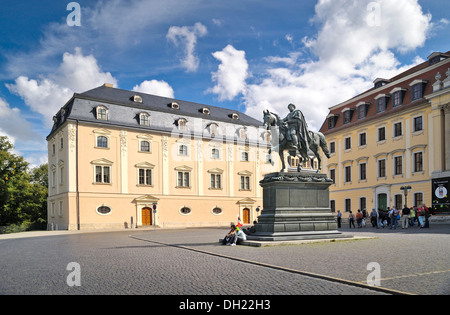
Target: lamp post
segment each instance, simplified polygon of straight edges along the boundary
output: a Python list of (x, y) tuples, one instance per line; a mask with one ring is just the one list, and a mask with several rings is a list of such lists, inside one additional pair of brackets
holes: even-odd
[(153, 207), (154, 219), (154, 231), (156, 231), (156, 217), (157, 209), (156, 211), (157, 205), (157, 203), (153, 203)]
[(405, 198), (405, 208), (407, 205), (407, 197), (408, 193), (411, 189), (411, 186), (407, 185), (409, 186), (404, 186), (400, 187), (400, 190), (402, 190), (404, 194)]
[[(257, 219), (259, 214), (260, 208), (260, 206), (257, 206), (256, 210), (257, 214)], [(256, 221), (256, 220), (255, 219), (255, 221)]]

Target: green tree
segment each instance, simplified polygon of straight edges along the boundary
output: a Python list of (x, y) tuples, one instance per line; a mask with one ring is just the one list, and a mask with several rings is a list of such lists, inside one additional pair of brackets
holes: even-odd
[(29, 171), (28, 168), (29, 165), (22, 156), (18, 156), (11, 152), (14, 147), (9, 141), (7, 137), (1, 136), (0, 139), (0, 226), (6, 226), (14, 224), (30, 223), (41, 223), (46, 221), (47, 211), (47, 184), (48, 180), (47, 175), (47, 164), (42, 165)]

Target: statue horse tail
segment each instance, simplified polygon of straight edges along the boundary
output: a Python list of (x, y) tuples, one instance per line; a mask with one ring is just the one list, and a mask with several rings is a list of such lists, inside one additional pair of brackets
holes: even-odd
[(322, 149), (327, 158), (329, 158), (331, 157), (328, 149), (326, 139), (325, 141), (325, 137), (321, 132), (317, 132), (315, 133), (319, 136), (320, 142), (320, 146)]

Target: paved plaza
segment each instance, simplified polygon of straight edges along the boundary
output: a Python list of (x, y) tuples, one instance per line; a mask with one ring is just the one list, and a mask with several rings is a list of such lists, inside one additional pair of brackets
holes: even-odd
[[(218, 242), (227, 232), (227, 228), (150, 229), (137, 229), (117, 231), (90, 232), (48, 231), (0, 235), (0, 294), (46, 294), (62, 294), (67, 295), (94, 294), (199, 295), (229, 295), (233, 294), (254, 296), (271, 295), (334, 295), (338, 294), (363, 295), (404, 293), (425, 295), (450, 294), (450, 224), (436, 224), (427, 229), (411, 228), (407, 230), (374, 229), (370, 227), (353, 229), (343, 228), (342, 233), (368, 238), (363, 239), (260, 247), (244, 246), (223, 246)], [(381, 291), (367, 285), (368, 276), (376, 269), (367, 268), (375, 263), (379, 268)], [(74, 270), (69, 263), (77, 263), (80, 283), (69, 286)]]

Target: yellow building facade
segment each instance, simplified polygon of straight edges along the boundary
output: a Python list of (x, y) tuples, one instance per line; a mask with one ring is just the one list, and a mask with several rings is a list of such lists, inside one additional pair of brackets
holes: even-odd
[(268, 137), (260, 122), (241, 113), (221, 108), (117, 89), (105, 85), (81, 94), (75, 94), (54, 117), (54, 126), (48, 138), (49, 171), (48, 221), (50, 229), (104, 229), (113, 228), (154, 227), (226, 226), (240, 218), (243, 223), (252, 223), (257, 217), (262, 201), (262, 192), (259, 182), (265, 173), (274, 171), (280, 165), (270, 165), (268, 157)]
[[(375, 79), (373, 88), (351, 99), (330, 108), (330, 112), (320, 131), (325, 134), (331, 155), (324, 169), (335, 182), (330, 188), (330, 206), (333, 211), (341, 210), (345, 217), (351, 211), (355, 214), (358, 209), (370, 212), (372, 208), (383, 209), (395, 207), (402, 209), (406, 203), (409, 207), (424, 204), (431, 208), (436, 200), (432, 188), (432, 180), (450, 176), (450, 57), (449, 53), (435, 53), (430, 55), (427, 61), (391, 79)], [(435, 209), (436, 213), (449, 214), (448, 204)], [(405, 198), (405, 191), (402, 187), (411, 187)]]

